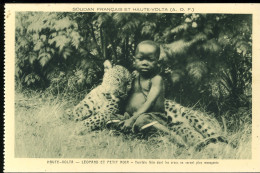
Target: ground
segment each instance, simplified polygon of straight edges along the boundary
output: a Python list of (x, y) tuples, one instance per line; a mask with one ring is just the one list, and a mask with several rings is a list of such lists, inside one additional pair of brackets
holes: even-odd
[(246, 124), (237, 131), (232, 133), (228, 131), (228, 139), (236, 144), (237, 148), (233, 148), (228, 145), (220, 144), (211, 144), (206, 148), (199, 152), (193, 152), (177, 146), (167, 136), (159, 134), (145, 138), (141, 138), (140, 136), (126, 135), (112, 131), (107, 130), (95, 131), (83, 136), (76, 136), (73, 132), (77, 124), (64, 116), (64, 107), (69, 103), (59, 97), (46, 97), (42, 98), (40, 94), (28, 97), (26, 97), (22, 94), (16, 93), (15, 100), (15, 157), (32, 158), (98, 158), (121, 159), (207, 159), (211, 158), (226, 159), (251, 159), (251, 124)]

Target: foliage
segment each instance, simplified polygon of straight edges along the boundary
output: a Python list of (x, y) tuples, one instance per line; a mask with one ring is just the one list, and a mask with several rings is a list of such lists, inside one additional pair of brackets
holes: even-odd
[(224, 111), (236, 111), (238, 107), (245, 107), (249, 110), (251, 105), (252, 61), (252, 15), (228, 14), (200, 14), (126, 13), (65, 13), (31, 12), (18, 12), (16, 16), (16, 83), (23, 88), (47, 90), (54, 94), (67, 93), (85, 93), (100, 82), (103, 74), (103, 63), (105, 59), (110, 59), (115, 63), (123, 65), (133, 71), (132, 60), (137, 45), (140, 41), (149, 39), (158, 42), (161, 47), (161, 73), (165, 78), (167, 85), (168, 96), (185, 105), (193, 105), (198, 102), (210, 110), (220, 114)]

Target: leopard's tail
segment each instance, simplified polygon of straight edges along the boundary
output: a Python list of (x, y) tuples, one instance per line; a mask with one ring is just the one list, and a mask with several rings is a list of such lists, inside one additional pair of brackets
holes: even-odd
[(231, 146), (233, 148), (237, 147), (232, 143), (229, 142), (226, 137), (222, 136), (217, 136), (215, 137), (208, 138), (201, 142), (196, 145), (195, 145), (194, 149), (195, 147), (195, 151), (200, 151), (208, 145), (212, 143), (218, 143), (218, 142), (227, 144)]

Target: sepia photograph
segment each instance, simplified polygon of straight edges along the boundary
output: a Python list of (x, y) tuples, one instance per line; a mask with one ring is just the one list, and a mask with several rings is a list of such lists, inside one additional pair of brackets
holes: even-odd
[(197, 5), (158, 5), (153, 4), (140, 6), (133, 4), (127, 6), (119, 5), (54, 4), (22, 5), (20, 9), (15, 4), (6, 6), (5, 15), (5, 141), (5, 171), (33, 171), (70, 171), (74, 172), (85, 171), (95, 172), (114, 171), (118, 172), (135, 171), (178, 171), (260, 171), (256, 163), (259, 159), (259, 116), (257, 89), (259, 83), (258, 56), (260, 13), (255, 11), (260, 7), (248, 4), (235, 6), (231, 4), (227, 6)]
[(15, 22), (15, 156), (33, 158), (106, 158), (163, 159), (207, 159), (211, 158), (232, 159), (251, 159), (252, 91), (252, 14), (213, 14), (189, 13), (177, 14), (157, 13), (153, 14), (141, 13), (80, 13), (58, 12), (17, 12)]

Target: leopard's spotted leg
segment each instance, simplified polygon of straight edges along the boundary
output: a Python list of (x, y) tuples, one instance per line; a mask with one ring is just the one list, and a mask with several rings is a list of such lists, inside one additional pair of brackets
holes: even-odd
[(218, 123), (213, 124), (209, 121), (207, 119), (209, 118), (204, 113), (197, 111), (192, 110), (187, 108), (187, 109), (181, 112), (181, 116), (186, 119), (190, 126), (194, 127), (194, 129), (203, 135), (204, 138), (209, 138), (217, 135), (219, 130), (217, 130), (219, 125), (220, 124), (216, 124)]
[[(212, 140), (207, 140), (212, 142), (214, 138), (218, 138), (220, 136), (221, 132), (220, 126), (218, 122), (213, 118), (211, 118), (207, 115), (206, 114), (199, 111), (192, 110), (191, 108), (187, 108), (180, 105), (170, 100), (166, 100), (165, 103), (165, 109), (169, 118), (171, 118), (171, 122), (175, 123), (178, 122), (182, 122), (188, 126), (190, 126), (190, 130), (196, 131), (202, 135), (202, 139), (212, 138)], [(219, 142), (224, 141), (225, 141), (223, 136), (223, 140), (218, 140)], [(200, 144), (200, 141), (195, 142)]]
[(96, 109), (98, 109), (98, 107), (96, 108), (92, 100), (91, 101), (91, 97), (88, 97), (83, 100), (74, 108), (73, 113), (75, 117), (75, 121), (80, 121), (84, 120), (93, 115)]
[(203, 141), (203, 136), (199, 133), (189, 126), (184, 124), (185, 123), (177, 123), (179, 124), (172, 125), (170, 128), (176, 135), (181, 137), (183, 140), (188, 146), (192, 146)]
[(190, 148), (191, 151), (200, 151), (204, 148), (211, 143), (216, 143), (220, 142), (223, 143), (228, 144), (228, 140), (223, 136), (219, 136), (207, 138), (205, 138), (198, 132), (191, 127), (192, 126), (182, 124), (178, 124), (171, 127), (174, 133), (177, 133), (175, 134), (182, 137), (182, 138)]
[(104, 128), (107, 120), (108, 119), (107, 115), (106, 115), (99, 113), (97, 114), (96, 114), (88, 118), (81, 122), (79, 122), (80, 124), (77, 128), (75, 132), (76, 134), (80, 135), (84, 135), (91, 131), (92, 131)]
[(83, 135), (91, 131), (104, 128), (109, 120), (118, 112), (118, 105), (113, 102), (115, 101), (110, 101), (112, 102), (108, 104), (101, 108), (103, 111), (93, 115), (86, 119), (81, 122), (83, 126), (82, 128), (82, 126), (78, 129), (76, 133)]
[(209, 116), (204, 113), (198, 111), (190, 110), (187, 114), (187, 116), (190, 115), (187, 119), (189, 120), (190, 126), (194, 127), (194, 129), (200, 133), (204, 138), (204, 140), (195, 144), (195, 150), (199, 151), (200, 150), (208, 145), (208, 144), (213, 143), (222, 143), (229, 144), (234, 148), (234, 144), (233, 146), (232, 143), (229, 143), (229, 142), (225, 136), (223, 136), (223, 133), (220, 128), (220, 124), (218, 123), (216, 119), (212, 118), (213, 119), (209, 119)]
[(196, 151), (200, 151), (204, 148), (211, 143), (215, 143), (219, 142), (227, 144), (229, 144), (228, 140), (223, 136), (219, 136), (215, 137), (205, 138), (205, 140), (200, 142), (196, 144), (194, 148)]

